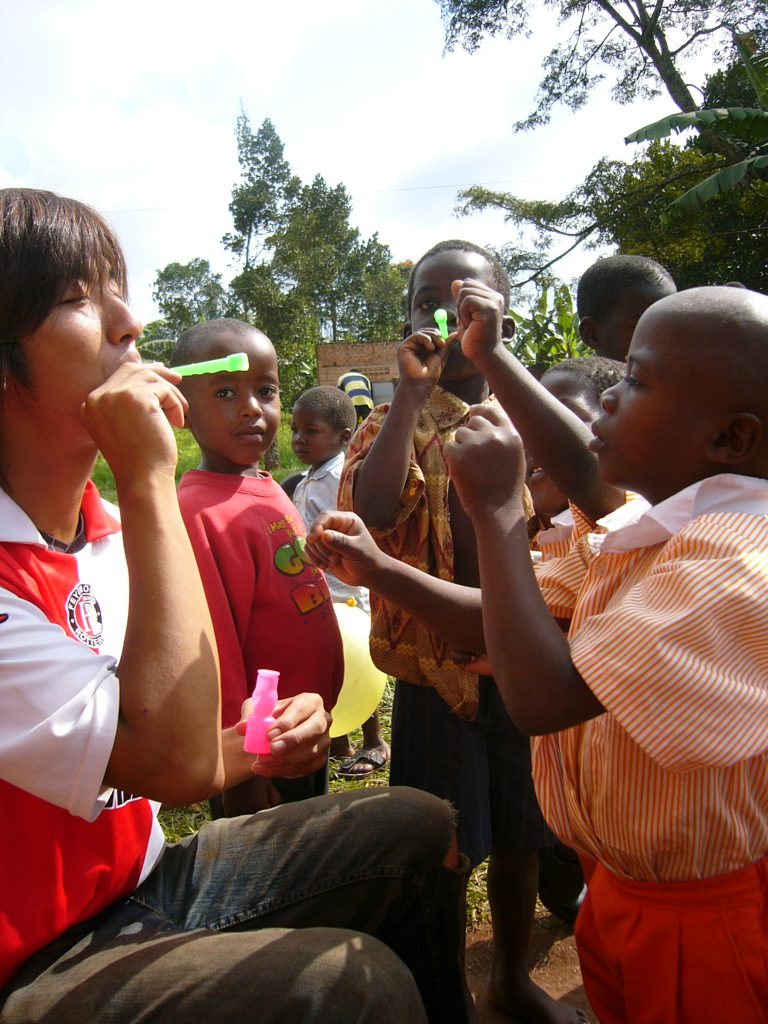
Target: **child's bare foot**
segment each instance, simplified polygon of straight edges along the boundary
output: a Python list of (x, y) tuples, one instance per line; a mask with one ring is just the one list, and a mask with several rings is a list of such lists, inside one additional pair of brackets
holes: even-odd
[(527, 975), (516, 984), (509, 978), (505, 984), (495, 984), (493, 968), (487, 994), (488, 1002), (497, 1009), (512, 1016), (521, 1024), (587, 1024), (587, 1017), (581, 1010), (557, 1002), (532, 981)]

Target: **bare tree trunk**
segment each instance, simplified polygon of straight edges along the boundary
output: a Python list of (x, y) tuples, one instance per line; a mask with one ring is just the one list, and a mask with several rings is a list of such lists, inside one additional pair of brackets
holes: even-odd
[(276, 438), (267, 451), (264, 456), (264, 465), (266, 470), (270, 471), (280, 467), (280, 460), (278, 444)]

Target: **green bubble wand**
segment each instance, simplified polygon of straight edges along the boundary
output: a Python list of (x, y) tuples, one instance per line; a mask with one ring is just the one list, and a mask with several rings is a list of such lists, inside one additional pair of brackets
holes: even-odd
[(250, 369), (247, 353), (236, 353), (225, 357), (189, 364), (169, 367), (175, 372), (183, 376), (222, 372), (241, 372)]
[(449, 335), (447, 320), (447, 312), (444, 308), (439, 308), (434, 311), (434, 319), (438, 327), (440, 335), (443, 340), (447, 340)]

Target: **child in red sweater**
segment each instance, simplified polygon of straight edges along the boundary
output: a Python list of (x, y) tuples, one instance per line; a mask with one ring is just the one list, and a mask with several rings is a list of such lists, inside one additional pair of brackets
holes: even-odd
[[(182, 389), (189, 404), (187, 424), (201, 449), (200, 467), (184, 475), (178, 489), (179, 502), (200, 569), (216, 633), (221, 668), (223, 725), (237, 723), (243, 701), (252, 693), (258, 667), (280, 671), (279, 698), (302, 692), (319, 692), (329, 712), (334, 704), (343, 680), (343, 654), (337, 622), (324, 576), (303, 558), (304, 523), (294, 505), (269, 474), (259, 469), (259, 462), (273, 441), (281, 419), (277, 359), (273, 345), (264, 334), (242, 321), (223, 319), (197, 325), (182, 335), (171, 358), (171, 365), (202, 361), (245, 351), (250, 364), (247, 371), (195, 375), (184, 379)], [(214, 800), (214, 814), (247, 814), (277, 803), (307, 798), (327, 792), (327, 766), (312, 775), (296, 779), (254, 779), (224, 792), (221, 806)]]

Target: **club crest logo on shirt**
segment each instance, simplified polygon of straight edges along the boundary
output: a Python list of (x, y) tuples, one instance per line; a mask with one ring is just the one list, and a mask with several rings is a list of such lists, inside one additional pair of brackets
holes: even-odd
[(103, 641), (103, 626), (101, 609), (97, 600), (92, 594), (90, 584), (80, 583), (72, 591), (68, 597), (66, 606), (70, 629), (78, 640), (93, 649), (99, 648)]

